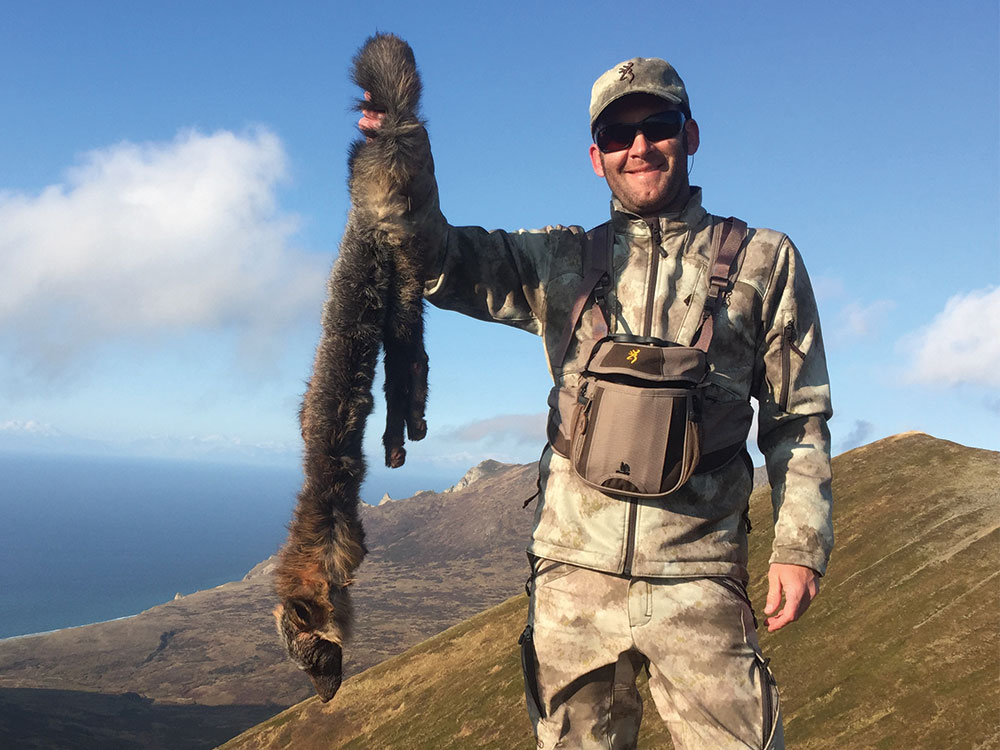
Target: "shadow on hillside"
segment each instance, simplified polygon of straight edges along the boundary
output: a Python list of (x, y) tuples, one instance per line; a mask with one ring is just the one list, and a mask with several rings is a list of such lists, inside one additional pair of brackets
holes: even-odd
[(26, 749), (106, 750), (110, 748), (125, 750), (175, 750), (179, 748), (214, 748), (248, 728), (276, 714), (285, 707), (276, 705), (235, 705), (219, 706), (159, 704), (135, 693), (113, 695), (80, 691), (27, 688), (0, 688), (0, 747)]

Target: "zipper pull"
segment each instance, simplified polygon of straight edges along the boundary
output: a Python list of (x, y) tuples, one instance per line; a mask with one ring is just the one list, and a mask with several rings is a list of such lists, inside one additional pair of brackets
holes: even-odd
[(655, 251), (659, 252), (661, 257), (666, 257), (667, 253), (661, 246), (661, 242), (662, 238), (658, 220), (654, 219), (648, 222), (652, 237), (653, 247)]
[(796, 342), (798, 337), (796, 325), (794, 320), (790, 320), (786, 325), (784, 329), (784, 337), (790, 350), (795, 352), (799, 356), (804, 358), (807, 355), (797, 346)]

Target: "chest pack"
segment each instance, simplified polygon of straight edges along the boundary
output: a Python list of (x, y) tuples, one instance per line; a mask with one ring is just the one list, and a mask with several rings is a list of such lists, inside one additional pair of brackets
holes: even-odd
[(749, 403), (742, 401), (720, 403), (705, 401), (708, 369), (707, 352), (713, 336), (715, 314), (732, 286), (731, 272), (747, 233), (747, 224), (731, 216), (714, 231), (708, 280), (709, 287), (695, 341), (690, 346), (655, 338), (609, 333), (604, 297), (611, 284), (613, 233), (608, 222), (588, 232), (589, 265), (552, 362), (562, 366), (585, 305), (593, 299), (594, 340), (578, 389), (554, 388), (550, 398), (548, 438), (556, 452), (569, 459), (576, 475), (587, 485), (610, 494), (659, 499), (681, 488), (693, 474), (714, 471), (743, 451), (753, 414)]

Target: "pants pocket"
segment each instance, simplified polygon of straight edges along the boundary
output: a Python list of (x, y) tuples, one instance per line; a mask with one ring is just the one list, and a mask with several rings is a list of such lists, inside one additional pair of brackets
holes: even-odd
[(773, 747), (774, 736), (778, 727), (779, 717), (779, 695), (775, 678), (769, 667), (769, 660), (758, 653), (756, 657), (759, 671), (759, 680), (761, 692), (762, 716), (762, 749), (767, 750)]
[(744, 584), (728, 577), (711, 577), (709, 580), (720, 585), (733, 594), (749, 607), (750, 612), (755, 630), (758, 626), (758, 621), (751, 601)]
[(525, 628), (518, 640), (520, 646), (522, 670), (525, 688), (527, 706), (534, 724), (537, 719), (544, 718), (544, 714), (539, 694), (537, 670), (537, 658), (533, 640), (533, 629), (529, 623)]

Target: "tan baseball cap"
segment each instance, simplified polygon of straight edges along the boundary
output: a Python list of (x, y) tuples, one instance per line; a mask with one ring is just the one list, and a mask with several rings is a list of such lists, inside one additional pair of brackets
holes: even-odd
[(611, 103), (629, 94), (644, 93), (653, 95), (675, 104), (682, 104), (690, 108), (688, 96), (683, 81), (672, 66), (662, 59), (636, 57), (623, 62), (601, 75), (593, 85), (590, 106), (590, 125), (592, 131), (599, 116)]

